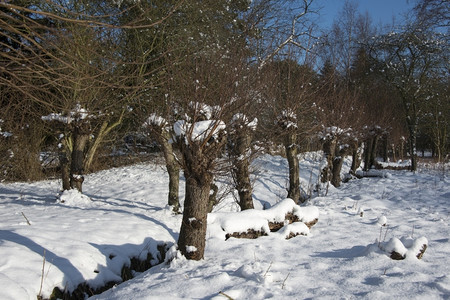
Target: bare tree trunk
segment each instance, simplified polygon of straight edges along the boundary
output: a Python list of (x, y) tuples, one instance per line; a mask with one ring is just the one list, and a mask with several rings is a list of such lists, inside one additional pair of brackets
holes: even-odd
[(70, 152), (68, 142), (65, 135), (61, 135), (59, 142), (59, 151), (58, 155), (61, 173), (62, 185), (62, 189), (63, 191), (72, 189), (71, 188), (70, 177), (70, 161), (68, 156)]
[(183, 158), (183, 166), (184, 174), (186, 179), (183, 218), (178, 241), (179, 251), (188, 259), (198, 260), (202, 259), (204, 255), (206, 234), (208, 208), (210, 192), (214, 177), (214, 163), (226, 142), (225, 137), (219, 137), (214, 144), (209, 144), (205, 141), (197, 141), (186, 144), (183, 139), (179, 142), (180, 148)]
[(370, 151), (372, 148), (372, 140), (371, 138), (367, 138), (364, 144), (364, 171), (368, 171), (370, 168), (371, 167), (370, 162)]
[(404, 141), (402, 138), (400, 145), (399, 155), (401, 160), (405, 159), (404, 158)]
[(299, 203), (301, 197), (300, 192), (299, 167), (298, 153), (297, 142), (297, 136), (295, 132), (289, 132), (286, 137), (285, 141), (285, 145), (286, 156), (288, 161), (289, 173), (289, 186), (288, 193), (287, 197), (292, 199), (295, 203)]
[(83, 174), (84, 158), (84, 151), (86, 147), (89, 137), (88, 132), (79, 128), (75, 128), (73, 135), (73, 145), (71, 162), (70, 173), (70, 185), (72, 189), (75, 188), (81, 192), (82, 192), (82, 184), (84, 180)]
[(341, 184), (341, 180), (340, 173), (343, 163), (344, 160), (342, 156), (336, 156), (333, 160), (333, 166), (332, 171), (331, 184), (336, 187), (339, 187)]
[(252, 193), (253, 189), (251, 184), (249, 166), (250, 165), (247, 152), (249, 151), (251, 142), (251, 137), (249, 133), (245, 131), (238, 131), (229, 139), (228, 146), (232, 157), (233, 165), (232, 171), (239, 197), (239, 203), (241, 210), (252, 209), (254, 208), (253, 204)]
[(346, 156), (350, 148), (345, 146), (342, 146), (340, 150), (336, 150), (336, 154), (333, 160), (331, 184), (336, 187), (339, 187), (341, 184), (341, 177), (340, 175), (345, 156)]
[(378, 144), (379, 137), (380, 136), (376, 135), (372, 137), (371, 147), (370, 151), (369, 162), (369, 169), (373, 166), (375, 165), (376, 160), (376, 156)]
[(179, 198), (179, 177), (180, 169), (178, 163), (174, 161), (166, 161), (166, 167), (168, 172), (169, 178), (169, 186), (168, 201), (168, 205), (173, 207), (173, 211), (175, 212), (179, 212), (180, 207)]
[(96, 155), (97, 150), (108, 134), (115, 128), (121, 124), (123, 119), (124, 113), (124, 111), (122, 111), (120, 116), (118, 120), (112, 124), (109, 124), (108, 121), (104, 121), (101, 126), (91, 147), (89, 147), (84, 164), (84, 170), (90, 170), (90, 168), (94, 159), (95, 153)]
[(323, 150), (327, 161), (327, 165), (322, 171), (322, 182), (325, 183), (331, 180), (332, 176), (333, 163), (335, 155), (336, 141), (335, 137), (332, 139), (327, 139), (323, 145)]
[(181, 150), (183, 154), (185, 167), (184, 171), (186, 179), (184, 208), (183, 217), (178, 243), (179, 249), (184, 256), (189, 259), (198, 260), (202, 259), (204, 255), (209, 197), (210, 190), (213, 179), (213, 175), (207, 167), (209, 158), (208, 159), (197, 144), (187, 146), (182, 146)]
[(67, 153), (65, 151), (61, 151), (59, 154), (59, 158), (61, 171), (62, 181), (62, 189), (65, 190), (69, 190), (71, 189), (70, 176), (69, 165), (69, 161), (67, 157)]
[(165, 159), (166, 167), (169, 177), (169, 186), (168, 201), (168, 205), (172, 206), (174, 212), (179, 212), (180, 205), (179, 202), (179, 178), (180, 168), (179, 163), (176, 158), (174, 154), (174, 150), (172, 145), (169, 141), (169, 137), (170, 133), (163, 129), (162, 135), (159, 141), (162, 147)]
[(183, 218), (178, 241), (178, 245), (181, 252), (187, 259), (199, 260), (203, 258), (205, 247), (205, 243), (207, 223), (208, 201), (209, 200), (210, 182), (205, 182), (205, 178), (199, 180), (193, 176), (186, 174), (186, 188), (185, 197)]
[(213, 209), (216, 204), (218, 203), (217, 198), (218, 191), (218, 187), (216, 184), (212, 183), (210, 189), (209, 199), (208, 204), (208, 213), (212, 212)]
[(396, 151), (396, 149), (395, 144), (392, 144), (393, 161), (396, 162), (397, 162)]
[(388, 144), (389, 138), (387, 134), (386, 134), (384, 135), (383, 136), (383, 161), (386, 162), (388, 161), (389, 147), (389, 142)]
[(416, 148), (417, 144), (417, 133), (415, 129), (411, 129), (410, 132), (409, 142), (410, 146), (410, 153), (411, 165), (410, 170), (414, 172), (417, 170), (417, 152)]
[(360, 166), (361, 162), (361, 149), (358, 143), (355, 143), (354, 147), (352, 150), (352, 161), (350, 173), (353, 175), (355, 175), (357, 170)]
[(253, 204), (252, 193), (252, 187), (250, 179), (249, 165), (248, 158), (246, 158), (241, 161), (236, 163), (235, 166), (236, 169), (234, 170), (236, 178), (237, 183), (237, 187), (239, 198), (239, 203), (241, 210), (252, 209), (254, 208)]

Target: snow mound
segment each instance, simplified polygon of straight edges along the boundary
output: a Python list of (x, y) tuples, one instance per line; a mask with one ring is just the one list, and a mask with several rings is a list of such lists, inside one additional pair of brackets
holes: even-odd
[(382, 215), (384, 216), (380, 216), (377, 221), (377, 224), (381, 226), (386, 226), (387, 224), (387, 220), (386, 216)]
[(306, 236), (310, 234), (310, 230), (308, 226), (304, 223), (300, 222), (294, 222), (296, 223), (289, 224), (280, 229), (279, 233), (283, 238), (288, 239), (299, 235), (303, 235)]
[(62, 193), (57, 201), (57, 203), (59, 203), (67, 206), (85, 208), (93, 207), (94, 205), (92, 201), (88, 196), (84, 195), (77, 190), (76, 189), (72, 189), (70, 190), (66, 190)]

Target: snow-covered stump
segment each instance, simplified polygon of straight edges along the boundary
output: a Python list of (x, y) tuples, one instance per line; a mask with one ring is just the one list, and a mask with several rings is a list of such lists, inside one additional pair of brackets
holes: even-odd
[(301, 207), (295, 203), (292, 199), (288, 198), (265, 210), (261, 210), (251, 209), (239, 212), (231, 213), (218, 213), (210, 214), (208, 223), (217, 223), (225, 234), (225, 241), (231, 237), (238, 238), (246, 238), (253, 239), (271, 234), (275, 234), (281, 236), (286, 239), (299, 235), (308, 235), (311, 227), (318, 222), (319, 213), (318, 208), (313, 206)]
[(255, 239), (261, 236), (267, 236), (267, 233), (262, 230), (259, 230), (249, 229), (245, 232), (239, 232), (227, 233), (225, 237), (225, 240), (227, 240), (232, 237), (237, 238)]
[(384, 243), (380, 243), (379, 248), (388, 254), (391, 259), (396, 260), (402, 260), (406, 258), (412, 257), (416, 257), (417, 259), (421, 259), (425, 252), (428, 247), (428, 241), (425, 237), (421, 237), (416, 239), (408, 238), (404, 237), (400, 239), (393, 237), (389, 241)]

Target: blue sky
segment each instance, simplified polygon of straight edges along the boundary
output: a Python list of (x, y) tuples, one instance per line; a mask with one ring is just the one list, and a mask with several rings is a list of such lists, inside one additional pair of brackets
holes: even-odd
[[(392, 23), (393, 17), (394, 15), (398, 23), (402, 18), (402, 14), (406, 13), (409, 9), (413, 7), (415, 2), (414, 0), (352, 0), (356, 2), (361, 13), (365, 13), (367, 11), (372, 18), (373, 24), (377, 26), (381, 24), (387, 25)], [(315, 0), (315, 5), (322, 7), (320, 14), (320, 22), (323, 27), (329, 27), (342, 9), (342, 8), (346, 0)]]

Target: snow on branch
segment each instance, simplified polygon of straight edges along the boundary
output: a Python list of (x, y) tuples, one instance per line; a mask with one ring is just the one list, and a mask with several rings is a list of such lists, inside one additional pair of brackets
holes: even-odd
[(289, 109), (282, 110), (280, 115), (277, 118), (277, 124), (283, 128), (283, 129), (287, 129), (291, 128), (294, 129), (298, 128), (297, 121), (297, 115), (293, 109), (287, 108)]
[(209, 120), (210, 119), (219, 111), (220, 111), (220, 108), (207, 105), (207, 104), (199, 102), (190, 102), (188, 107), (194, 111), (194, 115), (200, 115)]
[(0, 120), (0, 136), (5, 137), (3, 138), (7, 138), (13, 135), (12, 133), (4, 131), (2, 131), (1, 124), (4, 122), (1, 118)]
[(142, 126), (145, 127), (155, 126), (160, 127), (162, 128), (167, 126), (167, 120), (162, 117), (154, 113), (153, 112), (147, 119)]
[(327, 139), (332, 139), (336, 137), (343, 136), (345, 136), (350, 137), (353, 130), (351, 129), (353, 128), (348, 128), (344, 129), (336, 126), (332, 126), (328, 127), (324, 127), (322, 131), (318, 134), (320, 139), (324, 140)]
[(219, 132), (226, 129), (226, 126), (224, 122), (220, 120), (213, 120), (199, 121), (192, 124), (188, 122), (183, 120), (178, 120), (173, 126), (174, 132), (177, 137), (185, 137), (185, 143), (188, 143), (188, 139), (192, 141), (200, 142), (209, 139), (213, 138), (217, 138)]
[(258, 119), (256, 118), (254, 118), (251, 122), (245, 114), (241, 113), (238, 113), (234, 115), (231, 121), (231, 125), (235, 128), (243, 128), (244, 126), (254, 131), (256, 128), (258, 123)]
[(57, 121), (66, 124), (70, 124), (73, 122), (80, 122), (89, 118), (95, 117), (89, 113), (86, 109), (82, 108), (80, 104), (78, 103), (73, 110), (69, 111), (70, 112), (66, 114), (58, 113), (52, 113), (46, 116), (42, 116), (41, 119), (45, 121)]

